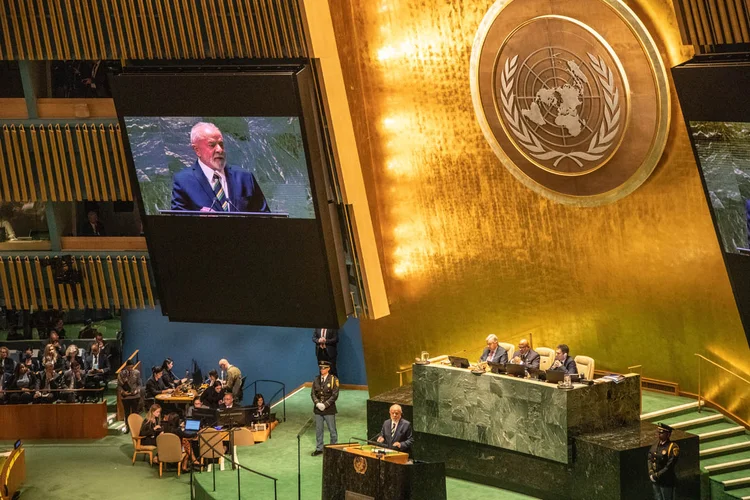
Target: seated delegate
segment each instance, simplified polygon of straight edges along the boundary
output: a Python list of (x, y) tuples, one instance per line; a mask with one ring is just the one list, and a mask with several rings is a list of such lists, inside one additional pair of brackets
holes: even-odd
[(146, 400), (154, 400), (158, 394), (167, 394), (173, 392), (174, 389), (165, 385), (163, 375), (163, 369), (159, 366), (152, 367), (152, 376), (146, 381), (145, 396)]
[(478, 363), (483, 363), (490, 362), (504, 364), (508, 363), (508, 357), (507, 352), (503, 347), (499, 345), (498, 337), (494, 334), (490, 334), (486, 339), (487, 347), (484, 349)]
[(556, 349), (555, 360), (549, 369), (563, 371), (567, 374), (578, 374), (576, 362), (574, 360), (569, 354), (569, 347), (565, 344), (559, 344)]
[(530, 348), (528, 341), (526, 339), (522, 339), (518, 345), (518, 351), (515, 352), (513, 357), (510, 362), (523, 365), (529, 368), (539, 369), (540, 365), (540, 357), (537, 352)]
[(161, 407), (157, 404), (152, 404), (141, 426), (139, 434), (141, 437), (141, 443), (144, 445), (156, 445), (156, 436), (162, 432), (162, 429), (160, 421), (161, 411)]
[(216, 380), (213, 385), (207, 388), (201, 395), (201, 401), (204, 406), (213, 409), (217, 409), (222, 401), (224, 397), (224, 393), (223, 386), (220, 380)]

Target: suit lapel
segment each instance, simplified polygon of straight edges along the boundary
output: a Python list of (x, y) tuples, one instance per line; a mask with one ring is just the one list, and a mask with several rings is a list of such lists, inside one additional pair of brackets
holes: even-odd
[[(202, 170), (197, 159), (193, 166), (193, 173), (198, 183), (203, 189), (208, 201), (204, 206), (216, 209), (215, 196), (212, 188)], [(200, 210), (201, 206), (197, 209)]]
[(233, 171), (229, 166), (225, 166), (224, 170), (224, 174), (226, 178), (227, 188), (228, 191), (227, 198), (229, 201), (229, 211), (235, 211), (236, 204), (235, 199), (236, 191), (233, 180)]

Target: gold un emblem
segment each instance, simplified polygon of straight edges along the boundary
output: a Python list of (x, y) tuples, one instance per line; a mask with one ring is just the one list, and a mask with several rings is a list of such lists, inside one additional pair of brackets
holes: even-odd
[[(666, 71), (653, 41), (632, 11), (619, 1), (599, 0), (581, 6), (577, 3), (524, 0), (522, 9), (517, 1), (501, 0), (493, 6), (482, 21), (473, 47), (471, 65), (471, 85), (473, 102), (482, 131), (502, 163), (526, 186), (547, 197), (560, 202), (584, 206), (613, 202), (635, 190), (653, 171), (665, 146), (669, 122), (669, 93), (666, 86)], [(600, 33), (633, 38), (633, 44), (619, 43), (617, 53)], [(535, 12), (536, 16), (529, 18), (526, 12)], [(635, 75), (632, 84), (627, 75)]]

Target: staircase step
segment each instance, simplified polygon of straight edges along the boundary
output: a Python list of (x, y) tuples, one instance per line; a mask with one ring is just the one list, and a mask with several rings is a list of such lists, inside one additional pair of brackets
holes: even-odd
[[(668, 415), (673, 415), (678, 413), (687, 411), (699, 408), (699, 404), (698, 401), (692, 402), (674, 406), (660, 410), (655, 411), (643, 414), (641, 414), (640, 419), (643, 421), (661, 418)], [(706, 403), (702, 400), (700, 404), (701, 407)]]
[(731, 453), (744, 450), (750, 449), (750, 441), (743, 441), (745, 442), (740, 442), (729, 444), (708, 448), (700, 451), (700, 456), (701, 458), (714, 455), (718, 455), (726, 453)]
[(705, 441), (741, 434), (745, 432), (745, 428), (742, 426), (734, 426), (723, 429), (714, 431), (711, 431), (697, 434), (700, 440), (701, 441)]
[(704, 468), (709, 474), (743, 467), (750, 467), (750, 458), (743, 459), (735, 460), (705, 466)]
[(117, 417), (116, 413), (108, 413), (107, 416), (107, 424), (108, 426), (112, 424), (117, 421)]
[(732, 488), (736, 488), (743, 487), (750, 485), (750, 476), (722, 481), (725, 490)]
[(708, 423), (721, 421), (725, 418), (722, 414), (719, 413), (693, 419), (669, 424), (672, 427), (676, 429), (684, 429), (697, 426), (704, 425)]

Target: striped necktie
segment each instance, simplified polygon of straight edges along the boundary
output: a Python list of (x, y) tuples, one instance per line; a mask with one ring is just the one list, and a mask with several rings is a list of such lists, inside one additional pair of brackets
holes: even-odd
[(392, 421), (391, 436), (393, 438), (395, 434), (396, 426), (397, 428), (397, 423), (394, 421)]
[(226, 198), (226, 196), (222, 187), (221, 180), (220, 176), (215, 172), (212, 179), (212, 188), (217, 200), (218, 200), (222, 210), (226, 212), (229, 211), (229, 204)]

